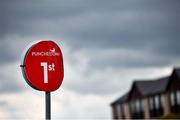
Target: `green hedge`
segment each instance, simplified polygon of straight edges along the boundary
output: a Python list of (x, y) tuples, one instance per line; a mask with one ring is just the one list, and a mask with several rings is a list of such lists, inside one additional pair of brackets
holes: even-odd
[(169, 114), (165, 116), (160, 117), (157, 119), (180, 119), (180, 114), (171, 114), (173, 113)]

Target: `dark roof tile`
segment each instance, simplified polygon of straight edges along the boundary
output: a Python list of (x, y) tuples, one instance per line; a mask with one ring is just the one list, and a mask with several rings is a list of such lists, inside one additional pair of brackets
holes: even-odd
[(137, 87), (142, 96), (146, 96), (159, 93), (164, 92), (168, 83), (168, 81), (169, 77), (166, 77), (162, 78), (155, 80), (138, 81), (135, 82), (135, 84)]
[(112, 103), (111, 104), (112, 106), (117, 104), (122, 103), (126, 101), (127, 101), (129, 94), (129, 92), (125, 94), (118, 99)]

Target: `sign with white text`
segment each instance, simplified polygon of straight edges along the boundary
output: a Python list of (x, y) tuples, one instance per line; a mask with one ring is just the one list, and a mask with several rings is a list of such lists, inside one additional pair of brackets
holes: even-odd
[(63, 80), (64, 74), (63, 59), (61, 50), (58, 45), (54, 42), (49, 40), (44, 40), (46, 41), (38, 41), (38, 42), (33, 44), (27, 48), (27, 51), (25, 51), (25, 54), (22, 61), (22, 69), (24, 77), (28, 84), (32, 87), (38, 90), (49, 92), (57, 90), (60, 86)]

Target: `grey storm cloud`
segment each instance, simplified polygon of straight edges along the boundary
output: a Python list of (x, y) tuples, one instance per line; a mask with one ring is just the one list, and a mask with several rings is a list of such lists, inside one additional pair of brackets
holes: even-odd
[(23, 87), (16, 81), (11, 78), (13, 77), (10, 77), (6, 75), (6, 76), (2, 74), (0, 74), (0, 83), (1, 81), (0, 88), (0, 93), (10, 93), (19, 92), (23, 90)]
[(8, 50), (6, 46), (2, 46), (0, 45), (1, 46), (0, 55), (1, 55), (0, 59), (0, 63), (5, 63), (15, 61), (13, 60), (17, 59), (11, 51), (6, 51)]
[[(120, 48), (143, 51), (143, 54), (150, 54), (146, 57), (143, 57), (141, 62), (139, 64), (138, 59), (132, 59), (122, 60), (118, 58), (122, 57), (118, 53), (112, 57), (114, 59), (104, 59), (103, 63), (101, 59), (91, 59), (90, 65), (103, 66), (110, 63), (115, 66), (119, 65), (122, 66), (140, 66), (165, 65), (171, 63), (172, 59), (165, 59), (169, 57), (176, 59), (180, 57), (180, 49), (179, 45), (180, 43), (179, 36), (180, 28), (179, 21), (180, 15), (179, 17), (180, 4), (179, 0), (160, 0), (156, 1), (142, 0), (134, 0), (136, 1), (128, 0), (125, 1), (121, 0), (116, 1), (102, 0), (92, 0), (88, 1), (80, 0), (54, 0), (50, 1), (38, 0), (40, 1), (16, 0), (12, 1), (8, 0), (3, 0), (0, 5), (1, 11), (1, 21), (0, 38), (4, 39), (9, 36), (16, 35), (24, 37), (31, 36), (55, 36), (59, 37), (63, 36), (66, 41), (74, 48), (79, 50), (83, 49), (101, 51), (111, 48)], [(11, 44), (13, 43), (1, 42), (1, 49), (3, 49), (0, 53), (2, 57), (0, 61), (5, 62), (17, 59), (17, 54), (13, 55), (7, 46), (5, 49), (6, 44)]]

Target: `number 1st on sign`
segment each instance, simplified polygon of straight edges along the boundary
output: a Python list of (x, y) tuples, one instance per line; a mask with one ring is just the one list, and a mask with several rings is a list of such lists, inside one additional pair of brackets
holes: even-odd
[(51, 65), (47, 65), (49, 64), (46, 62), (41, 62), (40, 64), (43, 68), (44, 82), (44, 83), (48, 83), (48, 71), (55, 71), (55, 66), (53, 62)]

